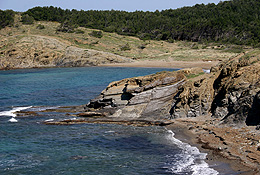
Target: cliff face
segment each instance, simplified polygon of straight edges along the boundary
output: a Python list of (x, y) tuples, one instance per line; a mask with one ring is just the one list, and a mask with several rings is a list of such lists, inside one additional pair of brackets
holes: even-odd
[(217, 117), (222, 119), (223, 123), (235, 125), (243, 124), (252, 125), (258, 125), (260, 122), (260, 100), (259, 96), (260, 90), (260, 65), (258, 61), (259, 56), (255, 56), (251, 57), (244, 56), (239, 58), (233, 59), (226, 63), (222, 63), (218, 68), (219, 70), (219, 74), (217, 78), (214, 82), (213, 87), (215, 91), (215, 97), (212, 106), (211, 110), (213, 117)]
[(210, 114), (211, 104), (214, 98), (214, 91), (212, 87), (212, 85), (214, 81), (214, 76), (206, 74), (203, 75), (192, 79), (191, 79), (185, 83), (182, 87), (180, 87), (177, 93), (174, 97), (173, 105), (171, 111), (172, 114), (174, 118), (195, 117), (197, 117), (201, 115), (206, 115)]
[(129, 62), (132, 60), (117, 55), (105, 52), (88, 49), (84, 49), (73, 46), (67, 41), (45, 36), (30, 35), (26, 36), (22, 35), (18, 35), (14, 36), (10, 36), (5, 41), (5, 39), (0, 42), (0, 49), (1, 47), (0, 56), (0, 69), (28, 68), (39, 67), (70, 67), (91, 66), (95, 66), (100, 64), (113, 63)]
[(190, 117), (197, 117), (201, 115), (211, 115), (212, 117), (221, 119), (221, 124), (227, 124), (235, 126), (252, 125), (256, 125), (260, 124), (260, 77), (259, 56), (255, 54), (249, 56), (242, 54), (241, 55), (228, 61), (224, 62), (217, 66), (212, 68), (210, 74), (205, 75), (192, 79), (184, 84), (179, 90), (177, 94), (174, 98), (175, 102), (172, 109), (173, 116), (177, 118)]

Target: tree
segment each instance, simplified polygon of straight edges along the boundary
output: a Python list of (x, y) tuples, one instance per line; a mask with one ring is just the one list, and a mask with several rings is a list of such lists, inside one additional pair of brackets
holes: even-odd
[(28, 15), (29, 14), (24, 14), (23, 16), (22, 14), (22, 19), (21, 20), (23, 24), (25, 24), (29, 25), (34, 23), (34, 18), (33, 17)]
[(14, 18), (15, 12), (11, 10), (8, 10), (4, 11), (0, 10), (0, 29), (5, 28), (5, 27), (13, 24), (14, 22)]
[(75, 28), (77, 27), (70, 21), (66, 20), (65, 22), (61, 23), (59, 27), (58, 26), (57, 31), (62, 32), (69, 33), (73, 33)]

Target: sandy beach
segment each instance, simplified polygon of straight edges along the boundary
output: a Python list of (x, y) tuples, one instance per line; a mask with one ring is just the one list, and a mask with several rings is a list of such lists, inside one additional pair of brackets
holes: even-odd
[(209, 69), (219, 63), (219, 61), (175, 61), (171, 60), (167, 61), (163, 60), (138, 60), (140, 61), (135, 61), (128, 63), (122, 63), (104, 64), (99, 66), (119, 67), (149, 67), (168, 68), (187, 68), (196, 67), (200, 67), (204, 69)]

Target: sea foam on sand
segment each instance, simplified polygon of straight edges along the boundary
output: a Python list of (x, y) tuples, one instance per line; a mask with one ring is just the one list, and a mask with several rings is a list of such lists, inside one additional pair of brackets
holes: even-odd
[(169, 170), (170, 172), (178, 174), (181, 174), (185, 172), (192, 172), (193, 175), (202, 175), (200, 174), (207, 175), (215, 175), (219, 174), (217, 171), (209, 167), (209, 166), (205, 161), (207, 154), (205, 153), (201, 153), (198, 148), (192, 146), (179, 140), (174, 137), (174, 133), (170, 130), (168, 130), (169, 134), (167, 135), (167, 139), (168, 139), (174, 144), (181, 149), (182, 149), (181, 153), (173, 155), (175, 159), (180, 160), (170, 165)]

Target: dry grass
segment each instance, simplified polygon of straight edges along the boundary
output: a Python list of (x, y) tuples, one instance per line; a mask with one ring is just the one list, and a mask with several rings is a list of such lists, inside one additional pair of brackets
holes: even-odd
[[(228, 59), (239, 54), (231, 51), (225, 53), (225, 48), (230, 47), (221, 45), (221, 47), (213, 44), (209, 45), (205, 45), (189, 42), (180, 42), (170, 43), (162, 41), (143, 41), (135, 37), (127, 36), (122, 36), (115, 33), (109, 33), (103, 32), (103, 38), (96, 38), (88, 34), (93, 31), (93, 29), (79, 28), (80, 30), (84, 31), (84, 34), (68, 33), (56, 32), (57, 27), (61, 24), (54, 22), (36, 22), (32, 25), (22, 25), (17, 19), (15, 26), (19, 27), (7, 28), (0, 30), (0, 37), (1, 41), (0, 50), (11, 45), (16, 43), (20, 39), (24, 36), (33, 35), (39, 35), (53, 37), (61, 40), (67, 44), (75, 46), (86, 49), (93, 49), (108, 52), (127, 57), (132, 58), (136, 60), (154, 60), (177, 61), (211, 61), (224, 60)], [(131, 50), (123, 51), (120, 48), (128, 43), (130, 46)], [(46, 26), (44, 29), (36, 29), (39, 24)], [(141, 46), (143, 47), (141, 50)]]

